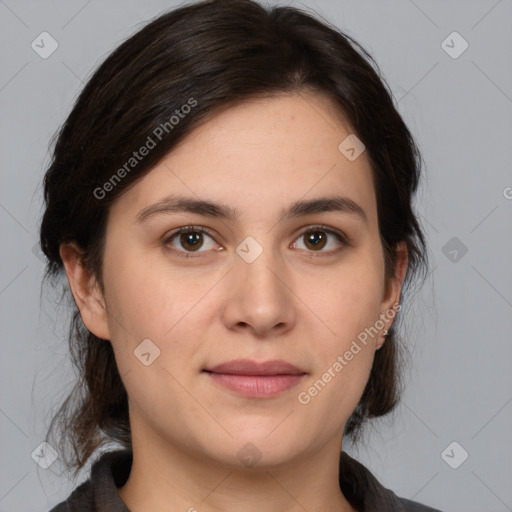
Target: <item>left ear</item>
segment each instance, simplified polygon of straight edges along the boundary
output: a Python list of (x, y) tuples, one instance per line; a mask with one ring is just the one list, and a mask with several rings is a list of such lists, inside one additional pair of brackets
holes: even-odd
[[(408, 261), (408, 253), (405, 241), (400, 241), (395, 248), (396, 258), (396, 262), (393, 276), (388, 281), (381, 307), (381, 313), (385, 314), (388, 311), (392, 309), (396, 310), (396, 305), (393, 309), (394, 305), (399, 304), (402, 285), (406, 274)], [(386, 327), (386, 329), (390, 329), (392, 322), (391, 322)]]

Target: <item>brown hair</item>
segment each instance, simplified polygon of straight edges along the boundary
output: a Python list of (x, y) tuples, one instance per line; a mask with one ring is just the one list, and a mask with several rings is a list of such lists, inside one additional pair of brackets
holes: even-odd
[[(44, 183), (45, 208), (40, 230), (40, 245), (48, 260), (45, 278), (60, 279), (64, 274), (58, 246), (74, 240), (84, 252), (84, 260), (95, 273), (102, 288), (102, 253), (107, 215), (110, 205), (202, 122), (242, 100), (286, 92), (317, 91), (334, 100), (364, 145), (372, 167), (376, 193), (380, 233), (385, 256), (387, 278), (394, 273), (397, 242), (405, 241), (409, 253), (405, 284), (427, 266), (425, 239), (411, 204), (418, 185), (422, 160), (412, 136), (395, 107), (391, 93), (373, 58), (354, 40), (335, 27), (293, 7), (263, 7), (252, 0), (209, 0), (183, 6), (157, 17), (115, 49), (91, 76), (57, 135)], [(75, 305), (69, 336), (71, 358), (78, 371), (78, 382), (51, 421), (47, 437), (58, 426), (61, 432), (60, 453), (76, 475), (97, 448), (112, 440), (131, 448), (127, 394), (118, 372), (111, 344), (88, 332)], [(400, 342), (394, 326), (381, 350), (376, 352), (371, 374), (359, 404), (345, 426), (345, 435), (356, 440), (366, 419), (387, 414), (397, 405), (401, 389)], [(126, 166), (134, 151), (147, 144), (150, 136), (156, 144), (143, 159)], [(71, 456), (66, 459), (66, 442), (71, 448)]]

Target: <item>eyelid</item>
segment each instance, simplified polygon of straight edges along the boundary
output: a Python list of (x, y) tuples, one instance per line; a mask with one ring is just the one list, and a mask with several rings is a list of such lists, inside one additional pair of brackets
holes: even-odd
[[(342, 232), (328, 226), (320, 224), (315, 224), (313, 225), (308, 225), (300, 230), (300, 232), (295, 236), (294, 241), (307, 233), (312, 232), (316, 230), (320, 230), (335, 236), (343, 247), (334, 250), (326, 251), (305, 251), (314, 256), (329, 256), (337, 253), (345, 246), (351, 246), (351, 243), (348, 237)], [(174, 237), (184, 232), (198, 232), (203, 233), (215, 240), (215, 235), (213, 231), (203, 226), (187, 225), (176, 229), (166, 235), (163, 242), (166, 247)], [(171, 248), (172, 252), (181, 257), (189, 258), (193, 257), (197, 257), (202, 253), (206, 253), (210, 251), (191, 251), (189, 252)]]

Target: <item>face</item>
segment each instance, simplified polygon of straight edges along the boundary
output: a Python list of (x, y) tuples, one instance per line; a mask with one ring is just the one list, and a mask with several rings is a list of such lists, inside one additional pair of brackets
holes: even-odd
[[(118, 368), (128, 394), (133, 436), (158, 447), (236, 466), (243, 464), (245, 454), (271, 466), (340, 446), (343, 427), (356, 406), (368, 379), (376, 347), (383, 342), (382, 331), (390, 326), (391, 311), (399, 296), (399, 279), (385, 284), (383, 252), (379, 236), (375, 189), (366, 153), (351, 161), (337, 148), (352, 131), (330, 101), (322, 96), (302, 93), (255, 100), (229, 109), (203, 124), (113, 204), (109, 213), (103, 264), (105, 317), (83, 314), (90, 330), (108, 337), (114, 348)], [(177, 207), (177, 198), (215, 203), (207, 207)], [(275, 362), (268, 366), (249, 363)]]

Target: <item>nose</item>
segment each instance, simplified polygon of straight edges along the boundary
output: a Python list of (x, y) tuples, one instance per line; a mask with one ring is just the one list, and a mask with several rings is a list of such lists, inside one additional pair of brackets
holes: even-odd
[(293, 278), (279, 252), (270, 250), (265, 250), (252, 262), (242, 256), (236, 256), (233, 270), (229, 273), (228, 292), (223, 308), (222, 317), (226, 327), (232, 330), (250, 330), (257, 337), (271, 337), (278, 333), (282, 334), (292, 328), (296, 320), (296, 298), (293, 292)]

